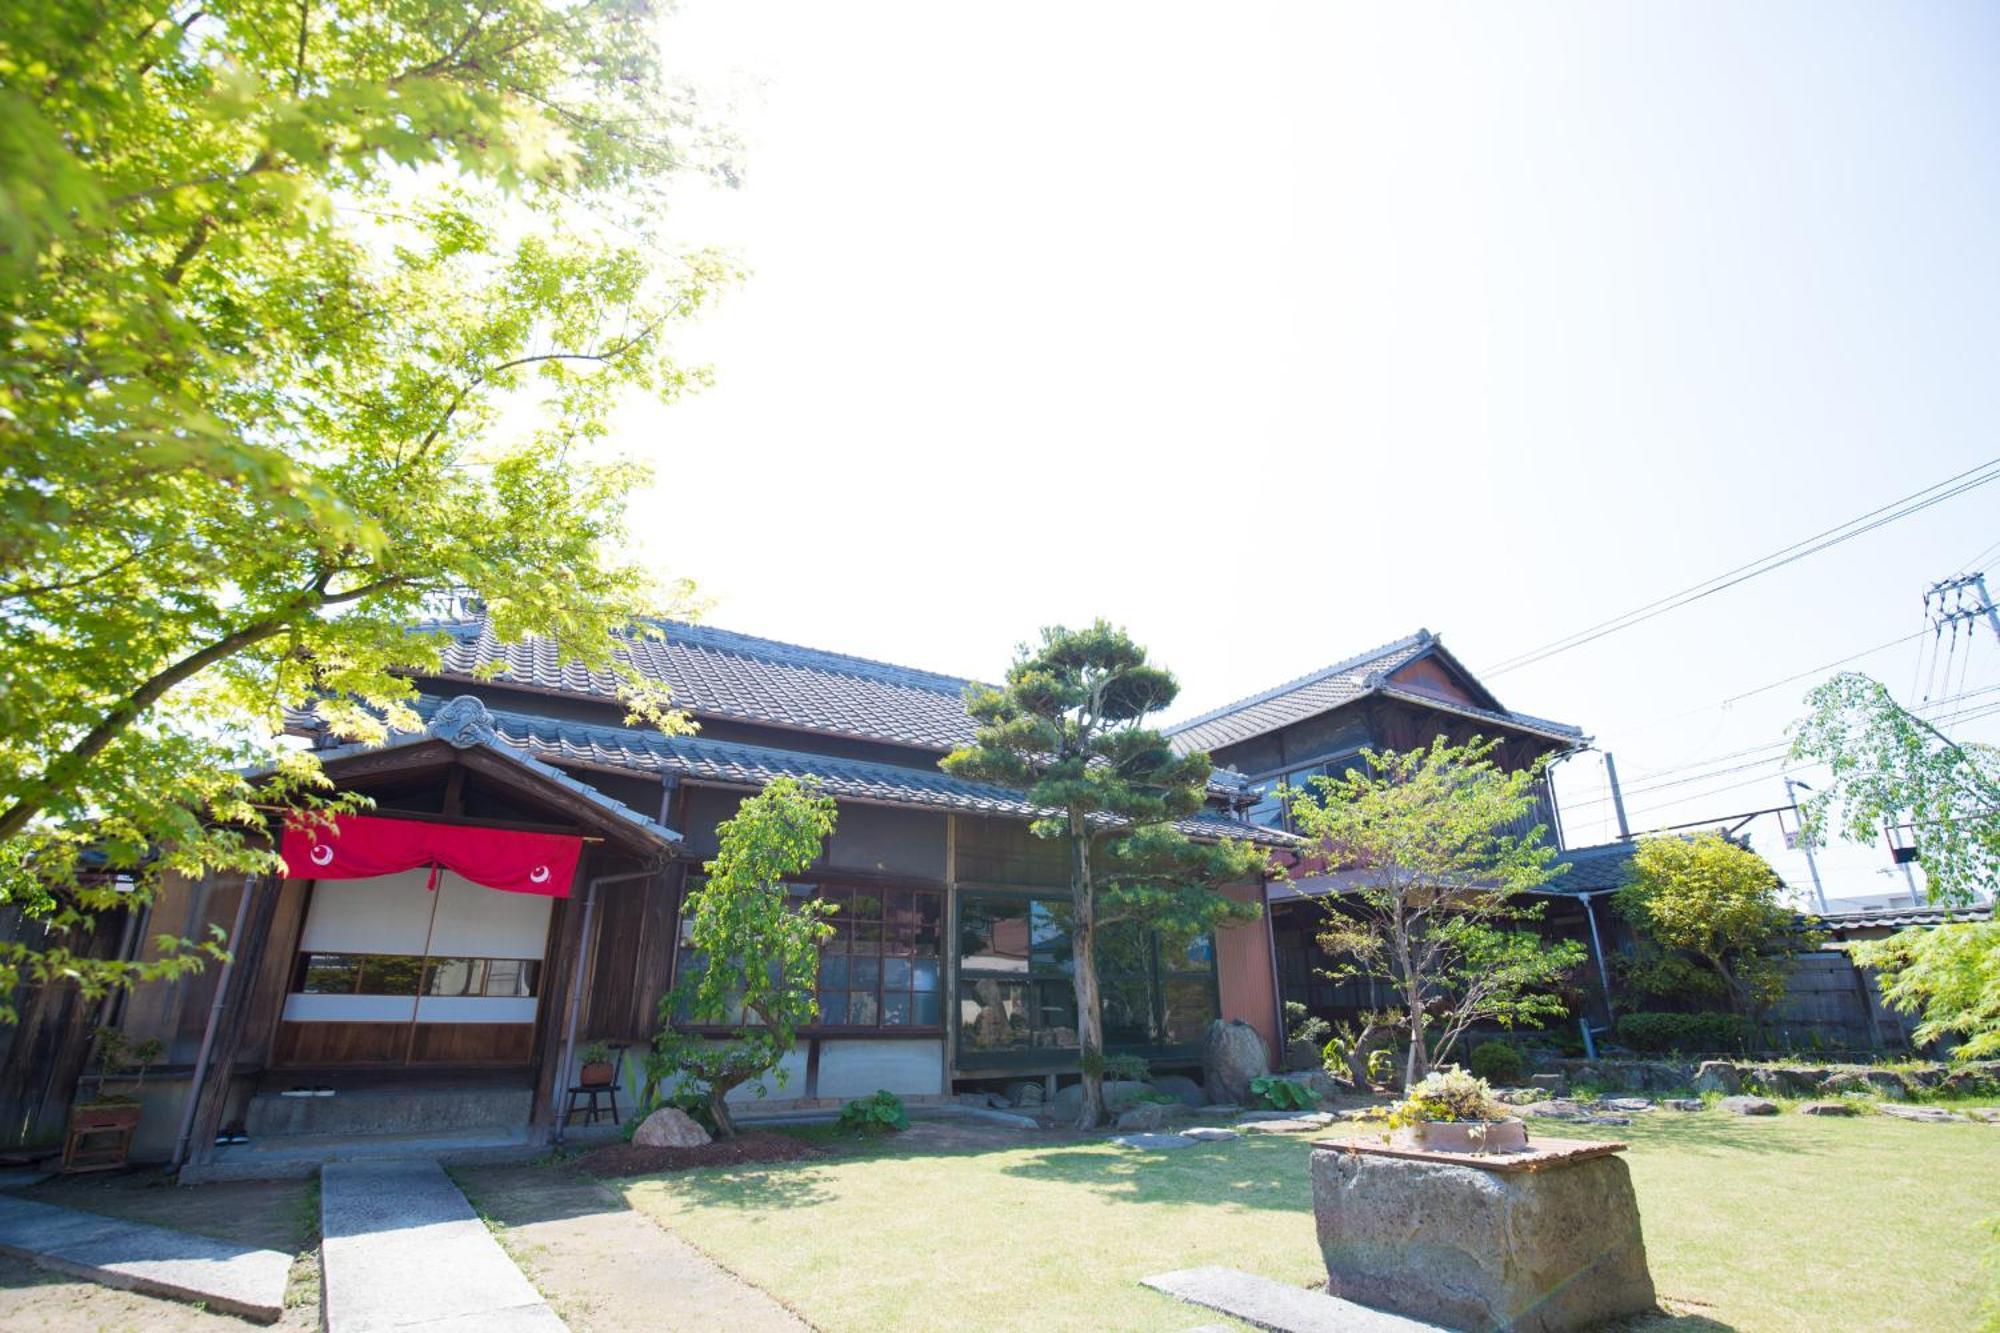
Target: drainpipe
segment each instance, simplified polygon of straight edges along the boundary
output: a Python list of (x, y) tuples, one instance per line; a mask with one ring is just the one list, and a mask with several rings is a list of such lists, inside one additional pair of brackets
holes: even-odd
[(1284, 1022), (1285, 1015), (1279, 958), (1275, 943), (1275, 923), (1272, 913), (1271, 889), (1268, 874), (1260, 877), (1260, 890), (1273, 988), (1274, 1016), (1276, 1024), (1277, 1067), (1283, 1067), (1289, 1044)]
[(1606, 1007), (1607, 1019), (1612, 1016), (1612, 994), (1606, 961), (1592, 898), (1611, 891), (1600, 890), (1578, 894), (1585, 908)]
[(567, 1079), (572, 1066), (584, 984), (585, 953), (591, 939), (590, 930), (594, 915), (595, 895), (599, 886), (630, 880), (649, 878), (660, 872), (653, 870), (642, 870), (592, 878), (587, 883), (583, 902), (575, 973), (571, 981), (568, 1010), (558, 1078), (552, 1082), (552, 1103), (550, 1109), (555, 1121), (554, 1145), (559, 1147), (564, 1143), (568, 1116), (561, 1105), (567, 1090)]
[(241, 947), (244, 924), (257, 881), (255, 877), (246, 877), (229, 939), (229, 954), (220, 971), (184, 1107), (175, 1147), (168, 1170), (170, 1174), (178, 1171), (186, 1161), (194, 1122), (218, 1026), (225, 1007), (236, 956)]

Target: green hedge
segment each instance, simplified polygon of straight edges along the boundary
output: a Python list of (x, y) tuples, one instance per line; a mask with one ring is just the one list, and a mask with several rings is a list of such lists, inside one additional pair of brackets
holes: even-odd
[(1748, 1044), (1748, 1025), (1740, 1016), (1727, 1013), (1638, 1012), (1619, 1016), (1616, 1025), (1617, 1036), (1624, 1045), (1643, 1052), (1679, 1052), (1740, 1051)]
[(1468, 1063), (1472, 1074), (1493, 1084), (1505, 1086), (1518, 1084), (1525, 1073), (1526, 1063), (1519, 1051), (1510, 1044), (1497, 1040), (1488, 1040), (1473, 1048), (1470, 1053)]

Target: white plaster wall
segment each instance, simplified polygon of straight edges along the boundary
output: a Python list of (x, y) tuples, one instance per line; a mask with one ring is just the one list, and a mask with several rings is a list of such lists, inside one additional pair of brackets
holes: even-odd
[(848, 1100), (886, 1089), (901, 1096), (930, 1095), (942, 1093), (942, 1040), (885, 1040), (858, 1038), (825, 1040), (821, 1044), (817, 1089), (819, 1098)]
[(302, 994), (295, 993), (287, 996), (282, 1017), (288, 1021), (407, 1022), (412, 1020), (417, 998), (413, 996), (378, 995)]

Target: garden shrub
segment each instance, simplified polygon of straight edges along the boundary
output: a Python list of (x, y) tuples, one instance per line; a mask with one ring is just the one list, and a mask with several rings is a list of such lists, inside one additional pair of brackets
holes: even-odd
[(1488, 1040), (1473, 1048), (1468, 1057), (1469, 1071), (1476, 1077), (1489, 1082), (1505, 1085), (1517, 1084), (1526, 1072), (1526, 1061), (1514, 1046), (1499, 1040)]
[(1133, 1054), (1119, 1054), (1102, 1056), (1102, 1077), (1108, 1080), (1150, 1082), (1152, 1077), (1150, 1066), (1144, 1058)]
[(850, 1101), (843, 1106), (838, 1122), (842, 1128), (860, 1133), (878, 1134), (906, 1129), (909, 1123), (904, 1104), (898, 1096), (886, 1090), (878, 1090), (874, 1095)]
[(1622, 1043), (1638, 1051), (1653, 1053), (1665, 1052), (1740, 1051), (1748, 1044), (1749, 1026), (1739, 1015), (1725, 1013), (1698, 1013), (1640, 1012), (1619, 1016), (1616, 1026), (1617, 1036)]
[(1426, 1122), (1482, 1121), (1505, 1119), (1510, 1111), (1492, 1097), (1491, 1087), (1483, 1080), (1454, 1067), (1429, 1075), (1409, 1091), (1406, 1097), (1393, 1108), (1388, 1122), (1395, 1129)]
[(1262, 1106), (1268, 1109), (1289, 1111), (1314, 1109), (1317, 1103), (1313, 1093), (1302, 1083), (1274, 1076), (1261, 1076), (1251, 1081), (1251, 1091)]

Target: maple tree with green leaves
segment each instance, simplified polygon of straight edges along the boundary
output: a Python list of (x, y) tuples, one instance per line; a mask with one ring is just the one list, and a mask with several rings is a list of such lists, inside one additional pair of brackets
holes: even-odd
[(1373, 979), (1386, 984), (1399, 1000), (1393, 1021), (1404, 1029), (1406, 1086), (1413, 1086), (1446, 1061), (1475, 1023), (1532, 1024), (1565, 1013), (1559, 984), (1587, 955), (1576, 941), (1542, 939), (1532, 927), (1543, 911), (1528, 895), (1560, 874), (1556, 849), (1541, 825), (1529, 825), (1542, 765), (1507, 772), (1490, 758), (1498, 742), (1477, 739), (1456, 746), (1440, 735), (1428, 749), (1362, 753), (1360, 767), (1280, 791), (1297, 829), (1312, 845), (1312, 861), (1340, 879), (1341, 890), (1319, 898), (1324, 914), (1317, 941), (1332, 962), (1323, 972), (1332, 980)]
[[(623, 503), (646, 472), (607, 446), (610, 414), (635, 397), (671, 398), (702, 377), (673, 358), (671, 334), (729, 272), (714, 256), (669, 253), (656, 234), (668, 180), (683, 172), (727, 172), (725, 149), (661, 75), (657, 21), (650, 6), (515, 0), (205, 0), (201, 3), (0, 3), (0, 394), (0, 896), (61, 927), (111, 903), (106, 874), (124, 872), (143, 895), (159, 873), (269, 870), (264, 806), (311, 800), (320, 784), (310, 760), (274, 748), (285, 707), (315, 700), (336, 735), (367, 740), (415, 723), (407, 674), (436, 666), (439, 639), (409, 630), (445, 595), (474, 591), (498, 636), (543, 635), (569, 660), (624, 676), (636, 711), (671, 729), (677, 718), (616, 654), (620, 635), (647, 633), (644, 614), (686, 611), (686, 587), (659, 584), (629, 559)], [(0, 994), (20, 975), (78, 978), (88, 990), (197, 963), (190, 949), (145, 972), (72, 956), (58, 939), (46, 948), (15, 942), (0, 957)], [(255, 794), (237, 770), (272, 763), (278, 772)]]
[(1712, 830), (1686, 837), (1662, 836), (1642, 840), (1634, 854), (1629, 882), (1613, 896), (1614, 908), (1662, 948), (1679, 951), (1715, 976), (1735, 1013), (1754, 1021), (1784, 993), (1789, 954), (1811, 943), (1809, 934), (1799, 929), (1796, 914), (1781, 901), (1782, 883), (1762, 856)]
[(1175, 700), (1179, 684), (1122, 630), (1101, 620), (1086, 629), (1045, 628), (1039, 644), (1021, 647), (1002, 687), (969, 686), (966, 707), (978, 724), (973, 744), (957, 749), (940, 763), (947, 772), (1022, 790), (1031, 804), (1048, 813), (1031, 824), (1034, 836), (1065, 843), (1070, 867), (1070, 900), (1065, 921), (1076, 1004), (1082, 1095), (1078, 1126), (1092, 1129), (1105, 1118), (1102, 1087), (1105, 1067), (1099, 949), (1110, 927), (1159, 931), (1178, 940), (1257, 917), (1259, 907), (1224, 896), (1224, 886), (1257, 881), (1267, 859), (1261, 851), (1231, 838), (1197, 843), (1175, 825), (1203, 808), (1212, 765), (1206, 753), (1180, 754), (1148, 720)]

